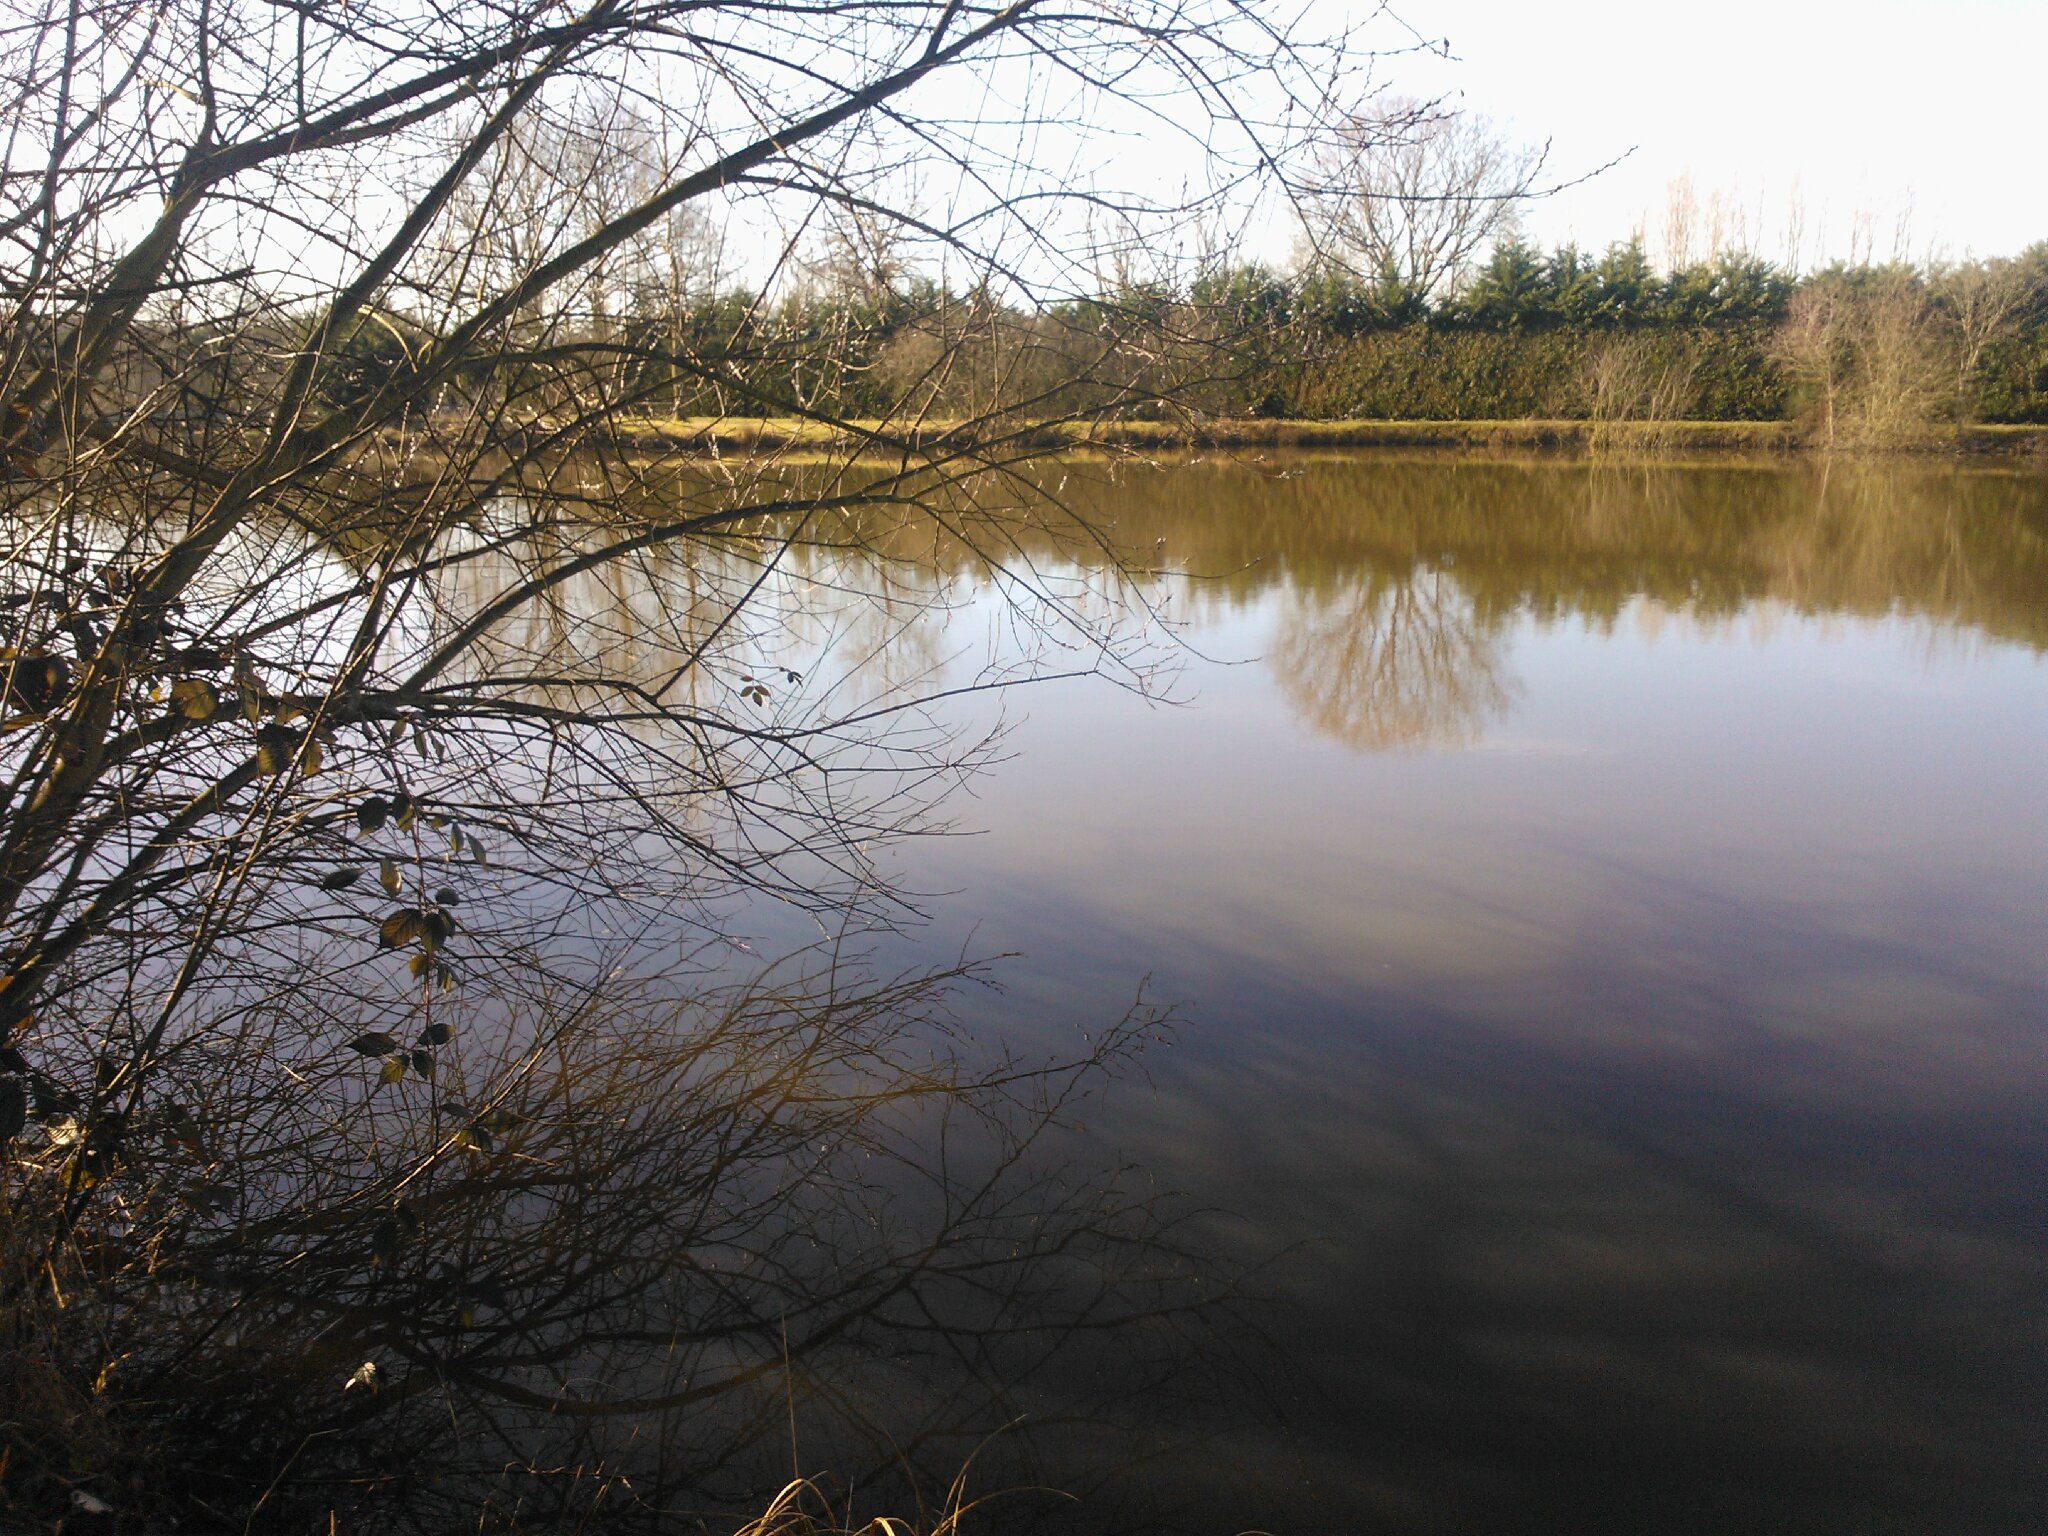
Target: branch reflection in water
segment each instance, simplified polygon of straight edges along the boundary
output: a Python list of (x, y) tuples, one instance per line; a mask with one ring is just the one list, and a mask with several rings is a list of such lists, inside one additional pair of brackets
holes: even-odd
[[(423, 1530), (498, 1518), (532, 1530), (605, 1511), (654, 1526), (754, 1513), (797, 1456), (890, 1510), (974, 1463), (990, 1482), (1042, 1483), (1042, 1450), (1185, 1373), (1225, 1288), (1143, 1182), (1062, 1140), (1079, 1107), (1166, 1025), (1143, 1001), (1051, 1051), (1014, 1052), (969, 1030), (989, 975), (967, 962), (883, 974), (864, 949), (907, 910), (876, 873), (877, 849), (915, 830), (995, 739), (935, 714), (941, 616), (960, 583), (1013, 596), (1002, 655), (945, 684), (974, 691), (1062, 665), (1145, 683), (1146, 648), (1075, 617), (1108, 572), (1019, 577), (1005, 570), (1015, 496), (966, 481), (918, 485), (902, 505), (862, 467), (840, 497), (827, 470), (733, 486), (681, 475), (580, 522), (560, 496), (495, 494), (421, 543), (376, 500), (356, 525), (249, 524), (227, 538), (108, 690), (122, 734), (62, 828), (40, 826), (48, 794), (9, 807), (21, 882), (8, 954), (18, 991), (41, 989), (2, 1068), (34, 1090), (6, 1174), (8, 1300), (61, 1295), (62, 1307), (16, 1306), (8, 1377), (22, 1402), (25, 1477), (85, 1454), (142, 1488), (257, 1529), (319, 1526), (328, 1513)], [(44, 657), (121, 607), (160, 536), (147, 520), (65, 514), (14, 525), (13, 567), (32, 586), (9, 611), (15, 651)], [(13, 699), (12, 769), (63, 774), (63, 721), (26, 696)], [(1063, 1484), (1103, 1475), (1115, 1450), (1062, 1456)], [(889, 543), (930, 541), (937, 523), (956, 571)], [(1038, 527), (1046, 549), (1093, 535)], [(1050, 1410), (1033, 1383), (1066, 1380)]]

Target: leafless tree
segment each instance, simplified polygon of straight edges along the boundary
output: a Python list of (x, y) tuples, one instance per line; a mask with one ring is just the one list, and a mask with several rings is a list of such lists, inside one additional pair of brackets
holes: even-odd
[[(1580, 370), (1588, 418), (1595, 424), (1593, 442), (1604, 445), (1613, 426), (1619, 423), (1668, 423), (1684, 419), (1694, 402), (1693, 369), (1690, 358), (1681, 350), (1659, 349), (1651, 337), (1622, 333), (1600, 338), (1588, 352)], [(1639, 434), (1631, 440), (1640, 443), (1645, 440)]]
[(1793, 294), (1785, 321), (1773, 339), (1773, 355), (1811, 399), (1812, 428), (1823, 446), (1835, 446), (1847, 378), (1845, 296), (1833, 285), (1806, 284)]
[(1915, 268), (1894, 266), (1845, 269), (1816, 276), (1798, 288), (1774, 342), (1774, 352), (1792, 379), (1809, 396), (1815, 434), (1825, 446), (1883, 448), (1910, 445), (1924, 436), (1949, 402), (1957, 373), (1957, 336), (1947, 327), (1929, 284)]
[[(1149, 651), (1107, 623), (1098, 585), (1019, 554), (1018, 527), (1098, 555), (1108, 539), (1021, 472), (1061, 418), (1160, 400), (1172, 377), (1119, 372), (1113, 307), (1002, 411), (932, 424), (916, 391), (855, 416), (843, 391), (876, 339), (781, 310), (796, 238), (831, 210), (949, 248), (1027, 314), (1091, 266), (1070, 201), (1116, 207), (1137, 239), (1176, 211), (1072, 180), (1067, 158), (1030, 150), (1116, 93), (1192, 144), (1241, 133), (1245, 166), (1286, 151), (1264, 131), (1319, 101), (1352, 45), (1321, 50), (1255, 5), (1163, 0), (1108, 7), (603, 1), (283, 8), (235, 0), (98, 5), (46, 0), (0, 34), (9, 137), (0, 168), (0, 521), (6, 552), (0, 760), (0, 1186), (10, 1401), (10, 1485), (61, 1501), (78, 1436), (101, 1434), (102, 1465), (158, 1471), (232, 1523), (316, 1526), (440, 1475), (420, 1522), (445, 1529), (499, 1467), (528, 1525), (553, 1487), (620, 1500), (597, 1423), (729, 1420), (690, 1445), (651, 1435), (633, 1485), (655, 1504), (761, 1438), (765, 1400), (841, 1351), (941, 1327), (949, 1295), (978, 1361), (1063, 1295), (1098, 1317), (1159, 1310), (1144, 1208), (1034, 1176), (1027, 1154), (1103, 1058), (1051, 1063), (965, 1056), (942, 1035), (931, 980), (892, 984), (833, 943), (790, 984), (732, 976), (736, 914), (766, 900), (848, 936), (900, 913), (879, 850), (925, 826), (986, 743), (949, 729), (932, 697), (1072, 669), (1143, 683)], [(905, 663), (901, 637), (962, 592), (916, 553), (937, 548), (1010, 610), (1025, 653), (950, 677)], [(753, 232), (752, 296), (703, 325), (628, 325), (636, 285), (688, 288), (684, 248), (711, 226)], [(687, 403), (710, 415), (785, 416), (807, 453), (699, 451), (648, 426)], [(949, 183), (938, 212), (885, 204), (846, 167), (875, 134)], [(961, 115), (959, 100), (1022, 85), (1033, 122)], [(919, 1116), (980, 1127), (935, 1164)]]
[(1454, 295), (1485, 247), (1512, 229), (1517, 207), (1535, 189), (1548, 149), (1518, 144), (1487, 119), (1438, 102), (1391, 95), (1341, 122), (1320, 151), (1313, 203), (1321, 227), (1312, 233), (1317, 250), (1389, 295), (1426, 304)]
[(1955, 369), (1955, 411), (1958, 422), (1969, 420), (1969, 393), (1988, 348), (2027, 304), (2039, 297), (2031, 292), (2024, 264), (2007, 259), (1966, 261), (1938, 268), (1930, 275), (1935, 297), (1951, 328)]

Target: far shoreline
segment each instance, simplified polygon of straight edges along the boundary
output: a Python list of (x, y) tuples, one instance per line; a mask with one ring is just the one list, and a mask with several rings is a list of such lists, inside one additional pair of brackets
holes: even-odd
[[(1151, 450), (1248, 449), (1429, 449), (1582, 453), (1671, 452), (1786, 455), (1869, 454), (2015, 459), (2048, 463), (2048, 425), (1969, 424), (1930, 428), (1910, 438), (1874, 443), (1827, 443), (1802, 424), (1780, 421), (1597, 421), (1578, 419), (1455, 420), (1321, 420), (1223, 417), (1175, 420), (1074, 421), (1007, 432), (987, 422), (973, 437), (1028, 448)], [(940, 448), (958, 425), (943, 421), (854, 423), (852, 432), (798, 418), (648, 418), (620, 422), (612, 436), (623, 446), (643, 449), (748, 452), (853, 446), (863, 429), (872, 429), (878, 447)]]

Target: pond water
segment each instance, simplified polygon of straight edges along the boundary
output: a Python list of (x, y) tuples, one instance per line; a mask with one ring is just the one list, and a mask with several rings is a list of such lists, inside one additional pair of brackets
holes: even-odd
[(1164, 705), (1088, 678), (1013, 694), (1006, 753), (952, 809), (972, 835), (912, 844), (893, 867), (932, 914), (890, 956), (1008, 953), (1001, 997), (975, 1001), (976, 1026), (1028, 1042), (1101, 1027), (1142, 992), (1177, 1009), (1172, 1043), (1088, 1112), (1088, 1133), (1189, 1205), (1195, 1245), (1244, 1266), (1259, 1333), (1199, 1412), (1156, 1425), (1160, 1458), (1122, 1478), (1212, 1531), (2039, 1530), (2048, 1516), (2048, 477), (1919, 466), (1634, 467), (1562, 462), (1307, 458), (1143, 469), (1074, 466), (1064, 492), (1161, 567), (1144, 587), (1182, 639)]

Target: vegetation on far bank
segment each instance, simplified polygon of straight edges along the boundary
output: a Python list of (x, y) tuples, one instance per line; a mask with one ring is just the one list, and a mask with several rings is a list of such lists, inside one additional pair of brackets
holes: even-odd
[[(1319, 261), (1290, 272), (1220, 261), (1185, 282), (1123, 280), (1086, 299), (1026, 305), (925, 280), (893, 255), (819, 267), (772, 303), (742, 291), (680, 294), (626, 277), (610, 311), (555, 325), (556, 346), (585, 354), (579, 371), (615, 375), (605, 433), (658, 446), (796, 447), (873, 432), (895, 443), (959, 436), (962, 422), (1017, 446), (1205, 444), (1363, 446), (1652, 446), (2027, 451), (2048, 423), (2048, 241), (2016, 257), (1943, 266), (1839, 265), (1803, 276), (1732, 253), (1660, 274), (1635, 241), (1593, 258), (1569, 246), (1544, 255), (1508, 239), (1462, 285), (1435, 299)], [(418, 344), (399, 316), (344, 335), (330, 389), (404, 372)], [(515, 377), (458, 381), (443, 396), (457, 405), (480, 388), (503, 394), (529, 421), (576, 432), (555, 384), (529, 370)]]

